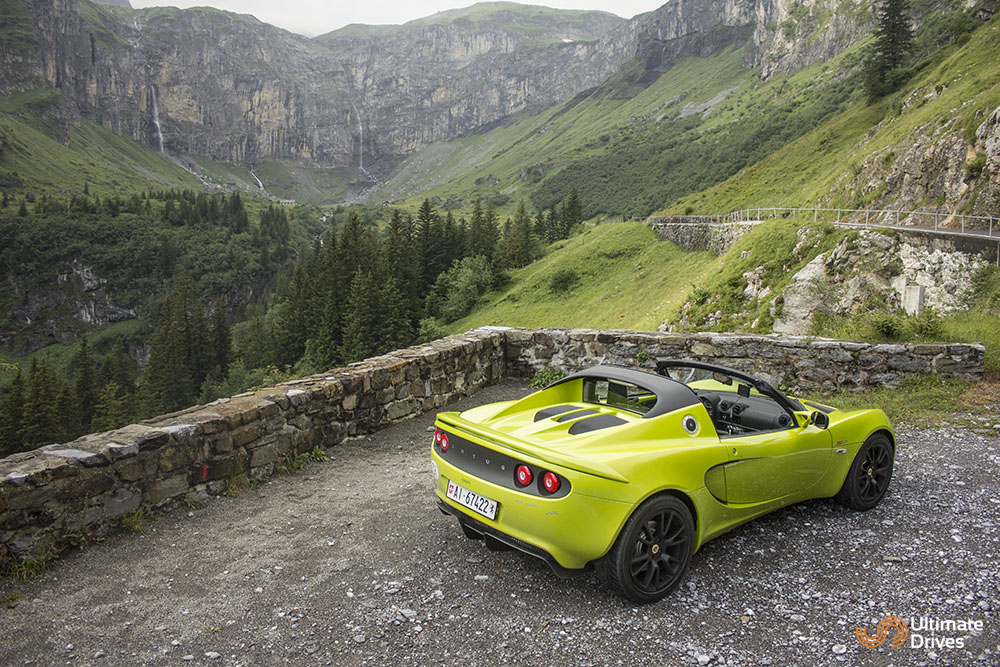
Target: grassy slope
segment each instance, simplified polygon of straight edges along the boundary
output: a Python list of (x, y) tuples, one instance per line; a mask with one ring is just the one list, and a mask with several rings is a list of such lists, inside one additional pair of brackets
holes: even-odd
[[(870, 107), (859, 99), (834, 119), (722, 183), (699, 193), (684, 197), (665, 209), (666, 213), (682, 212), (689, 207), (701, 212), (726, 212), (746, 206), (810, 206), (837, 192), (837, 182), (871, 154), (899, 143), (923, 126), (939, 127), (954, 118), (956, 125), (969, 140), (973, 137), (975, 129), (984, 119), (982, 115), (1000, 106), (1000, 63), (995, 55), (1000, 52), (1000, 22), (994, 19), (973, 33), (965, 45), (950, 47), (941, 61), (916, 75), (899, 94)], [(839, 193), (831, 203), (842, 207), (866, 203), (849, 200)], [(895, 110), (916, 91), (911, 104), (896, 116)], [(882, 126), (868, 141), (863, 140), (869, 130), (883, 120)], [(936, 89), (941, 93), (933, 100), (926, 95)]]
[[(269, 194), (282, 199), (292, 199), (301, 203), (318, 204), (327, 204), (342, 201), (349, 184), (360, 179), (355, 169), (347, 166), (331, 168), (297, 166), (270, 161), (265, 161), (254, 171), (265, 185)], [(256, 188), (256, 183), (251, 177), (250, 181)]]
[[(486, 295), (475, 312), (449, 326), (449, 331), (458, 332), (485, 325), (540, 327), (581, 327), (653, 330), (665, 319), (665, 313), (676, 308), (695, 283), (702, 281), (717, 270), (720, 259), (707, 252), (685, 252), (672, 243), (663, 241), (643, 222), (598, 225), (552, 247), (548, 255), (529, 266), (512, 272), (512, 284), (500, 292)], [(554, 274), (561, 270), (574, 270), (581, 280), (568, 294), (553, 294), (549, 285)]]
[(17, 173), (34, 193), (44, 192), (81, 191), (87, 183), (92, 194), (109, 195), (144, 190), (151, 186), (176, 187), (200, 187), (198, 179), (167, 158), (132, 141), (114, 134), (87, 120), (70, 126), (68, 146), (61, 143), (62, 128), (38, 115), (58, 103), (59, 92), (50, 90), (34, 90), (4, 100), (0, 105), (0, 134), (3, 138), (4, 149), (0, 157), (0, 170)]
[(635, 96), (625, 100), (616, 95), (596, 96), (550, 108), (537, 115), (515, 114), (507, 124), (482, 134), (433, 145), (407, 158), (398, 169), (387, 190), (392, 197), (417, 197), (436, 196), (446, 199), (455, 195), (469, 197), (485, 192), (475, 181), (492, 175), (500, 180), (490, 191), (514, 194), (526, 184), (517, 177), (520, 170), (538, 165), (557, 165), (568, 161), (601, 154), (614, 135), (628, 132), (635, 118), (676, 113), (689, 103), (696, 105), (706, 103), (720, 92), (754, 78), (754, 72), (740, 67), (740, 51), (734, 48), (708, 58), (687, 58), (647, 88), (625, 91)]

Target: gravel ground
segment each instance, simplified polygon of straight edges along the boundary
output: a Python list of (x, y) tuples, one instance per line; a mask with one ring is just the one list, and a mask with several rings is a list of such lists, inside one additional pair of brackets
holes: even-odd
[[(494, 553), (463, 537), (456, 522), (435, 509), (428, 458), (430, 414), (339, 447), (331, 461), (270, 481), (236, 498), (212, 498), (196, 510), (179, 509), (154, 522), (145, 536), (121, 536), (65, 557), (36, 581), (1, 581), (0, 664), (417, 665), (570, 664), (841, 665), (999, 664), (1000, 499), (996, 495), (1000, 438), (983, 418), (963, 418), (931, 428), (900, 426), (896, 473), (885, 502), (869, 513), (853, 513), (830, 501), (814, 501), (774, 513), (716, 539), (695, 555), (682, 587), (659, 605), (636, 607), (606, 591), (593, 575), (557, 580), (540, 560), (515, 552)], [(854, 637), (857, 624), (874, 634), (877, 621), (886, 615), (980, 621), (984, 629), (964, 639), (965, 648), (862, 647)], [(464, 401), (457, 408), (524, 395), (524, 385), (503, 384)], [(970, 634), (938, 631), (936, 639)]]

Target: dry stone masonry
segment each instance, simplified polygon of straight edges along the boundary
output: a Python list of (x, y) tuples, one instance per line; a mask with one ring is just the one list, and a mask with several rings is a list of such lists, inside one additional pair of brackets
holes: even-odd
[(722, 255), (740, 238), (753, 229), (760, 222), (756, 221), (719, 223), (712, 216), (652, 216), (648, 220), (654, 231), (663, 238), (687, 250), (696, 251), (710, 251), (717, 255)]
[(377, 357), (334, 371), (227, 399), (105, 433), (86, 436), (68, 444), (57, 444), (0, 459), (0, 560), (33, 557), (64, 545), (75, 536), (99, 537), (115, 530), (125, 515), (179, 501), (190, 494), (221, 493), (230, 485), (267, 475), (299, 453), (333, 446), (350, 437), (366, 434), (391, 423), (442, 406), (504, 378), (504, 334), (497, 332), (471, 332)]
[(556, 367), (568, 373), (599, 363), (636, 366), (654, 370), (657, 358), (690, 359), (716, 363), (759, 375), (776, 385), (809, 395), (841, 390), (858, 391), (881, 386), (900, 386), (906, 379), (928, 373), (971, 380), (981, 380), (984, 370), (984, 346), (976, 344), (880, 344), (842, 341), (815, 337), (710, 333), (678, 333), (544, 329), (508, 329), (506, 337), (507, 376), (528, 378), (541, 368)]
[(54, 444), (0, 460), (0, 564), (31, 557), (115, 531), (128, 514), (173, 506), (186, 498), (227, 491), (232, 485), (267, 476), (297, 456), (318, 447), (325, 449), (393, 423), (438, 408), (509, 377), (531, 377), (538, 370), (552, 366), (570, 372), (598, 363), (654, 367), (656, 357), (701, 359), (759, 373), (777, 384), (810, 393), (896, 384), (923, 372), (977, 380), (982, 377), (984, 349), (981, 345), (932, 344), (918, 345), (879, 345), (797, 337), (487, 327), (371, 359), (326, 373), (225, 399), (108, 432), (89, 435), (67, 444)]

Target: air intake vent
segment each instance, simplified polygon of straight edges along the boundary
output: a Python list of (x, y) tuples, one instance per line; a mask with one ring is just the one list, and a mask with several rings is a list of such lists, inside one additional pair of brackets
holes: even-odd
[(568, 430), (569, 434), (575, 435), (621, 425), (628, 422), (615, 416), (611, 415), (601, 415), (599, 416), (583, 419), (571, 425)]
[(534, 422), (553, 417), (576, 409), (574, 406), (566, 405), (562, 405), (560, 406), (552, 406), (538, 411), (534, 417)]

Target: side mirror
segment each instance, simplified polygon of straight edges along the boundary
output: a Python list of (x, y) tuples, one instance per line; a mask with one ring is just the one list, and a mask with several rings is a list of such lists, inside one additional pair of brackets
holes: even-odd
[(811, 423), (818, 428), (824, 430), (829, 427), (829, 419), (828, 415), (820, 411), (813, 411), (810, 416)]

